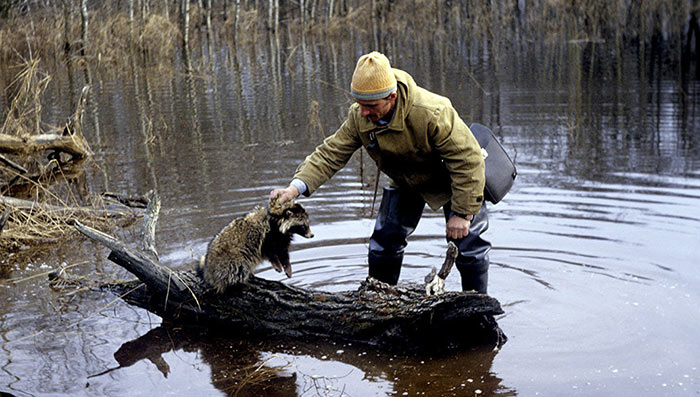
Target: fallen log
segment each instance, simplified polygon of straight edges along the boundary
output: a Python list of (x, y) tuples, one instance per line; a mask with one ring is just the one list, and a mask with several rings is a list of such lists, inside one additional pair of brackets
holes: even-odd
[(54, 151), (67, 153), (77, 159), (82, 159), (88, 156), (89, 153), (82, 141), (82, 137), (78, 137), (73, 135), (45, 134), (21, 137), (4, 134), (0, 134), (0, 152), (25, 156), (39, 152), (46, 151)]
[[(281, 335), (293, 337), (321, 337), (403, 350), (443, 349), (489, 345), (499, 346), (507, 340), (493, 317), (503, 312), (498, 301), (490, 296), (473, 292), (448, 292), (435, 296), (425, 296), (425, 286), (409, 284), (395, 287), (368, 277), (357, 290), (339, 293), (303, 289), (279, 282), (253, 277), (249, 283), (231, 288), (224, 294), (218, 294), (193, 270), (176, 271), (160, 264), (152, 244), (156, 215), (144, 215), (143, 235), (145, 251), (131, 248), (113, 237), (76, 222), (75, 226), (80, 232), (110, 249), (109, 259), (135, 275), (138, 280), (106, 283), (101, 287), (121, 296), (127, 303), (144, 308), (170, 321), (197, 324), (207, 323), (259, 335)], [(159, 204), (149, 205), (148, 211), (157, 211)]]

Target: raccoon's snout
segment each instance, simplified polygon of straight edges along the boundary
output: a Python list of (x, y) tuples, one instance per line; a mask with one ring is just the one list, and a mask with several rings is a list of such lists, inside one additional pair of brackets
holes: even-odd
[(284, 225), (280, 228), (282, 233), (289, 234), (296, 234), (306, 238), (311, 238), (315, 236), (311, 231), (309, 226), (304, 224), (297, 224), (288, 227), (284, 227)]

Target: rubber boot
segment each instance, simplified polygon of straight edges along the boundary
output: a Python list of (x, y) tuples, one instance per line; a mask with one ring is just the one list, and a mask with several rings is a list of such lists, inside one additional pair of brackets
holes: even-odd
[(370, 239), (368, 259), (370, 276), (395, 286), (398, 281), (408, 236), (415, 230), (421, 217), (425, 204), (422, 198), (415, 193), (397, 188), (388, 187), (383, 189), (383, 194), (373, 233)]
[[(491, 244), (482, 238), (482, 234), (488, 229), (488, 217), (486, 204), (483, 204), (480, 211), (474, 218), (471, 223), (468, 236), (455, 241), (448, 238), (448, 241), (452, 241), (457, 245), (459, 253), (457, 258), (455, 264), (460, 273), (461, 277), (462, 291), (468, 291), (473, 290), (485, 294), (487, 293), (489, 260), (488, 253), (491, 248)], [(447, 221), (453, 214), (448, 203), (443, 207)]]

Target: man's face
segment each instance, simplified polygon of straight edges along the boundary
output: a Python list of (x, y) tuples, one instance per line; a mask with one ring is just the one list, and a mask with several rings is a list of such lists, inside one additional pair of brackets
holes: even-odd
[(361, 116), (366, 117), (371, 121), (375, 122), (381, 119), (390, 112), (394, 105), (397, 97), (397, 93), (391, 93), (388, 97), (374, 100), (361, 100), (357, 99), (355, 100), (360, 106), (361, 112)]

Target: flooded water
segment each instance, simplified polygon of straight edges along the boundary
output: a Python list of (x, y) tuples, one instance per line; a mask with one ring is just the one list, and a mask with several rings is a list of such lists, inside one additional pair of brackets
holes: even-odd
[[(126, 278), (128, 273), (107, 260), (104, 248), (81, 239), (43, 254), (3, 257), (0, 287), (0, 391), (19, 396), (40, 395), (371, 395), (580, 395), (691, 396), (700, 394), (700, 273), (697, 269), (700, 241), (700, 80), (667, 60), (670, 55), (626, 49), (619, 53), (605, 43), (528, 44), (495, 52), (464, 40), (446, 44), (437, 42), (392, 44), (383, 48), (395, 66), (410, 72), (420, 85), (449, 97), (465, 121), (490, 125), (517, 162), (519, 177), (505, 201), (490, 207), (490, 228), (486, 235), (492, 243), (489, 293), (501, 302), (506, 313), (496, 319), (510, 340), (498, 351), (469, 351), (437, 356), (409, 356), (329, 341), (251, 341), (214, 332), (182, 330), (107, 293), (92, 291), (69, 295), (48, 289), (44, 273), (61, 265), (76, 264), (71, 273)], [(347, 89), (356, 58), (373, 48), (371, 43), (337, 44), (273, 41), (233, 49), (224, 45), (194, 59), (195, 73), (127, 67), (117, 73), (60, 69), (54, 77), (45, 109), (47, 121), (59, 122), (67, 115), (86, 77), (93, 82), (84, 129), (95, 154), (89, 177), (91, 190), (137, 195), (154, 188), (161, 192), (163, 208), (156, 235), (161, 262), (176, 269), (189, 266), (203, 253), (210, 238), (231, 219), (265, 203), (269, 190), (286, 185), (299, 162), (342, 122), (350, 102)], [(257, 275), (306, 288), (339, 291), (356, 289), (367, 274), (367, 240), (373, 227), (372, 204), (376, 167), (359, 152), (341, 172), (304, 203), (310, 215), (315, 239), (294, 241), (291, 256), (295, 276), (288, 280), (265, 264)], [(443, 214), (428, 209), (409, 243), (400, 281), (420, 282), (445, 253)], [(456, 271), (447, 279), (447, 289), (460, 289)], [(136, 233), (124, 230), (120, 237), (136, 242)]]

